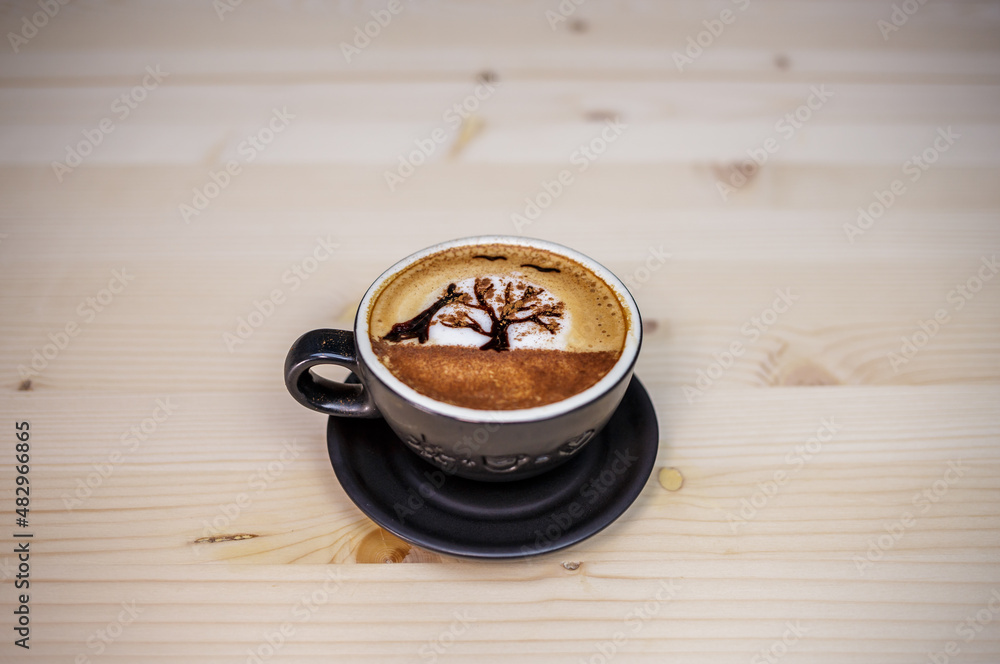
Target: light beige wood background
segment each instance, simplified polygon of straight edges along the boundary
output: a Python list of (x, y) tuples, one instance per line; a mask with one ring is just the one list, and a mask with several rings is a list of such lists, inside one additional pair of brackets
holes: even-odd
[[(1000, 251), (1000, 4), (929, 1), (884, 40), (877, 22), (892, 20), (889, 2), (638, 2), (586, 2), (553, 31), (546, 17), (558, 2), (412, 2), (348, 65), (339, 48), (384, 2), (243, 2), (220, 16), (211, 3), (77, 0), (60, 9), (15, 55), (8, 36), (0, 47), (0, 403), (3, 569), (0, 659), (63, 662), (249, 662), (351, 662), (997, 662), (1000, 655), (1000, 352), (1000, 279), (989, 280), (959, 311), (953, 291)], [(379, 530), (346, 498), (328, 466), (323, 417), (295, 405), (281, 383), (283, 355), (298, 333), (321, 326), (348, 326), (357, 300), (382, 269), (413, 250), (460, 235), (516, 232), (510, 217), (563, 168), (575, 169), (575, 183), (523, 233), (572, 245), (633, 282), (648, 331), (637, 371), (654, 400), (662, 429), (657, 469), (634, 506), (604, 533), (563, 552), (521, 562), (473, 563), (415, 549)], [(14, 421), (32, 424), (31, 653), (12, 646)], [(864, 234), (849, 241), (844, 227), (948, 126), (961, 137)], [(382, 174), (438, 126), (449, 140), (394, 193)], [(755, 177), (724, 202), (715, 185), (770, 136), (781, 146)], [(242, 170), (201, 214), (186, 224), (178, 209), (232, 158)], [(50, 166), (106, 116), (115, 128), (61, 183)], [(672, 57), (728, 6), (736, 17), (696, 61), (679, 72)], [(617, 116), (628, 128), (586, 172), (577, 173), (570, 156)], [(442, 116), (486, 75), (497, 87), (462, 131), (453, 131)], [(942, 307), (951, 318), (911, 360), (894, 371), (888, 356)], [(822, 84), (834, 95), (788, 140), (774, 126)], [(694, 403), (684, 392), (736, 340), (748, 350)], [(276, 108), (295, 117), (250, 164), (238, 145), (268, 122)], [(230, 350), (224, 339), (276, 288), (285, 298), (243, 343)], [(169, 74), (124, 120), (111, 104), (142, 80), (147, 65)], [(770, 307), (779, 288), (800, 298), (756, 341), (740, 330)], [(312, 255), (320, 237), (340, 246), (301, 284), (283, 275)], [(20, 372), (70, 322), (80, 330), (39, 372)], [(36, 3), (4, 2), (1, 33), (19, 32)], [(101, 312), (88, 312), (116, 269), (134, 278)], [(797, 460), (825, 417), (838, 429), (806, 462)], [(668, 492), (656, 475), (669, 467), (682, 473), (683, 487)], [(653, 249), (672, 255), (648, 275), (641, 271)], [(746, 500), (760, 505), (745, 523), (730, 523)], [(147, 433), (135, 446), (121, 437), (145, 422)], [(174, 410), (152, 429), (158, 399)], [(773, 496), (762, 489), (781, 471), (784, 482)]]

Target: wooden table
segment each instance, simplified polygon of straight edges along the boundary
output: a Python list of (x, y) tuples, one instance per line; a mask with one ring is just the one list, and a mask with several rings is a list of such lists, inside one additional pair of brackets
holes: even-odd
[[(0, 330), (2, 385), (2, 660), (65, 662), (819, 662), (996, 662), (1000, 656), (1000, 279), (994, 278), (1000, 241), (1000, 11), (996, 2), (820, 2), (616, 3), (308, 2), (80, 2), (3, 3), (0, 67)], [(473, 562), (413, 548), (372, 524), (345, 496), (326, 457), (323, 417), (294, 404), (281, 382), (284, 353), (300, 332), (350, 324), (357, 301), (381, 270), (412, 251), (445, 239), (483, 233), (522, 233), (564, 243), (598, 259), (630, 284), (645, 318), (646, 338), (637, 370), (661, 419), (658, 466), (635, 504), (606, 531), (565, 551), (517, 562)], [(28, 527), (16, 525), (16, 423), (30, 422)], [(29, 595), (30, 651), (14, 646), (21, 593)], [(18, 547), (29, 541), (30, 590), (17, 590)]]

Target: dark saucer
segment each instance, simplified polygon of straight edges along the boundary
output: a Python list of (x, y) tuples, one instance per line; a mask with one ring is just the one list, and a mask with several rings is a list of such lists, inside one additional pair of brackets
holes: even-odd
[(374, 522), (412, 544), (441, 553), (474, 558), (513, 558), (550, 552), (575, 544), (599, 532), (620, 516), (638, 496), (654, 468), (659, 439), (657, 418), (648, 394), (634, 375), (621, 403), (607, 425), (574, 457), (556, 469), (532, 478), (508, 482), (481, 482), (457, 477), (431, 465), (409, 450), (382, 419), (328, 418), (328, 452), (338, 479), (351, 500)]

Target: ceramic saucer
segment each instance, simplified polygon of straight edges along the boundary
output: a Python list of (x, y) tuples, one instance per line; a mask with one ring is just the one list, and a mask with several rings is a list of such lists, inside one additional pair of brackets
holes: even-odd
[(599, 532), (619, 517), (639, 495), (654, 467), (659, 438), (657, 419), (649, 395), (634, 375), (621, 403), (607, 425), (571, 460), (542, 475), (512, 482), (482, 482), (457, 477), (431, 465), (408, 449), (382, 419), (328, 418), (328, 452), (337, 477), (349, 497), (372, 521), (412, 544), (440, 553), (473, 558), (514, 558), (550, 552), (575, 544)]

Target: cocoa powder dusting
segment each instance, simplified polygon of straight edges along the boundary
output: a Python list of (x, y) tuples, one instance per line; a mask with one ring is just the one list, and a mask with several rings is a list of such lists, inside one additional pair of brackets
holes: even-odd
[(592, 386), (612, 368), (621, 353), (614, 351), (588, 352), (571, 352), (555, 350), (516, 349), (500, 353), (488, 352), (472, 347), (377, 343), (372, 346), (380, 360), (396, 377), (417, 391), (436, 400), (468, 408), (492, 410), (510, 410), (541, 406), (565, 399)]

